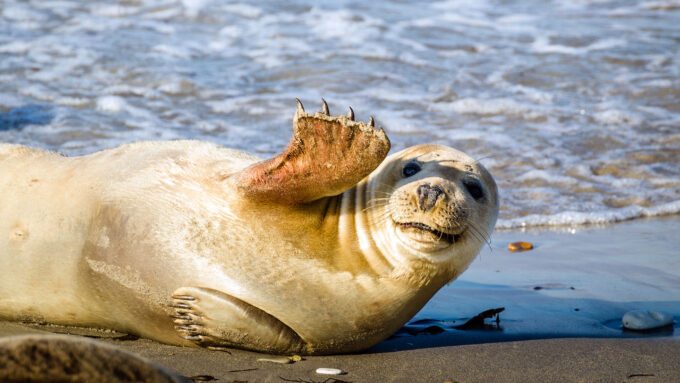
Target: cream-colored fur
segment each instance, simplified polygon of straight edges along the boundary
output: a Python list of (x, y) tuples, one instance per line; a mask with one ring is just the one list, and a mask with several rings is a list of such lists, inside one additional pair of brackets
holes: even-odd
[[(224, 345), (274, 352), (332, 353), (360, 350), (383, 340), (410, 319), (436, 291), (457, 276), (470, 264), (495, 225), (498, 203), (495, 182), (484, 168), (464, 154), (443, 146), (417, 146), (391, 156), (369, 176), (343, 194), (296, 206), (250, 199), (233, 185), (234, 176), (260, 159), (249, 154), (197, 141), (135, 143), (85, 156), (71, 158), (14, 145), (0, 144), (0, 292), (0, 318), (37, 320), (61, 324), (111, 328), (178, 345)], [(401, 230), (392, 217), (401, 209), (417, 207), (413, 194), (421, 182), (440, 184), (454, 204), (468, 215), (454, 226), (463, 233), (451, 246), (438, 241), (414, 230)], [(474, 200), (460, 187), (462, 176), (479, 178), (488, 196), (483, 204)], [(423, 171), (407, 179), (401, 176), (403, 165), (413, 159), (420, 161)], [(431, 212), (418, 215), (432, 225), (446, 208), (436, 204)], [(184, 294), (188, 309), (170, 297)], [(401, 194), (399, 207), (389, 198)]]

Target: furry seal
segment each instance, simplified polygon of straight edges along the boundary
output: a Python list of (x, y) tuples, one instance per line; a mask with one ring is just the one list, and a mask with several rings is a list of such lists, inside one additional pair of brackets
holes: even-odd
[(294, 137), (282, 154), (267, 160), (205, 142), (189, 141), (135, 143), (81, 157), (68, 157), (15, 145), (0, 146), (0, 262), (13, 266), (0, 268), (0, 318), (31, 319), (61, 324), (110, 328), (173, 344), (239, 348), (276, 353), (327, 354), (362, 350), (382, 341), (409, 320), (442, 286), (456, 278), (470, 264), (493, 229), (499, 208), (495, 181), (483, 166), (461, 152), (444, 146), (424, 145), (408, 148), (385, 159), (391, 145), (382, 130), (376, 130), (372, 123), (355, 122), (351, 108), (349, 116), (331, 116), (324, 100), (321, 113), (307, 114), (300, 103), (294, 118)]

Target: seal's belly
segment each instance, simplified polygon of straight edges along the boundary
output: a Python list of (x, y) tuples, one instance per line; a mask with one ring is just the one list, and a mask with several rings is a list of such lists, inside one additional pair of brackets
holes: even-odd
[[(75, 293), (78, 287), (77, 268), (88, 225), (88, 211), (92, 205), (92, 198), (82, 184), (73, 180), (76, 170), (70, 160), (54, 154), (30, 150), (16, 146), (9, 148), (14, 150), (14, 155), (7, 156), (7, 147), (0, 148), (0, 237), (0, 289), (3, 293), (0, 297), (0, 316), (56, 320), (80, 315), (80, 306)], [(46, 318), (55, 313), (59, 315)]]

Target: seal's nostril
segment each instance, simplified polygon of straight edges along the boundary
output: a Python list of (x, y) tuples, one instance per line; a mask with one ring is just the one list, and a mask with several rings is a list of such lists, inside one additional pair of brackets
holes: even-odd
[(431, 209), (435, 204), (439, 198), (445, 192), (438, 186), (433, 187), (428, 184), (423, 184), (417, 187), (418, 201), (418, 205), (421, 210), (426, 211)]
[(440, 198), (438, 197), (444, 194), (444, 191), (439, 186), (435, 186), (430, 188), (430, 195), (433, 195), (435, 199)]

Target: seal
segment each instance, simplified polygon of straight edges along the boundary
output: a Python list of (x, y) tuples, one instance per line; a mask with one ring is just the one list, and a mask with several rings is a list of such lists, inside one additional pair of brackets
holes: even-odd
[(109, 328), (172, 344), (213, 348), (232, 347), (272, 353), (326, 354), (359, 351), (381, 342), (407, 322), (441, 288), (465, 270), (488, 239), (498, 213), (497, 187), (491, 175), (479, 162), (452, 148), (436, 145), (418, 145), (386, 157), (391, 145), (382, 129), (376, 129), (373, 118), (367, 123), (355, 121), (352, 108), (348, 115), (331, 116), (324, 100), (321, 112), (306, 113), (299, 99), (292, 140), (282, 153), (265, 161), (253, 155), (204, 142), (188, 141), (134, 143), (76, 158), (5, 143), (0, 150), (0, 261), (13, 267), (0, 267), (0, 317), (18, 320), (35, 320), (66, 325)]

